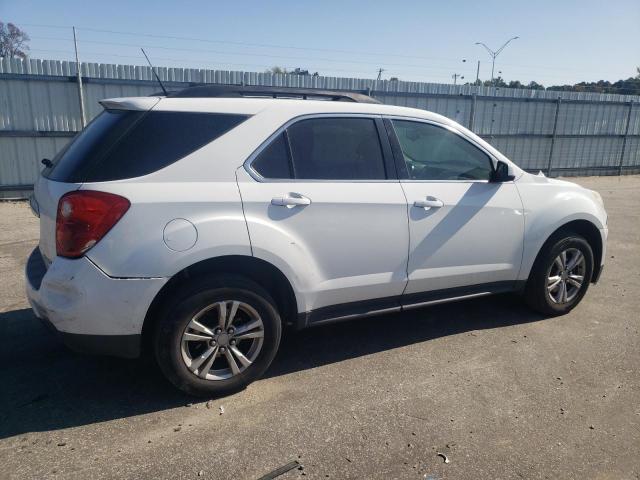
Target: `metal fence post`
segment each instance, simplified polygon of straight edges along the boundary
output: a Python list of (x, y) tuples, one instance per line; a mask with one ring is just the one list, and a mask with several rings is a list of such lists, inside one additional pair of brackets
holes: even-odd
[(618, 168), (618, 175), (621, 175), (623, 166), (625, 152), (630, 125), (633, 107), (633, 101), (629, 101), (629, 106), (625, 130), (620, 157), (620, 160)]
[(556, 105), (553, 130), (551, 140), (550, 150), (549, 155), (547, 171), (547, 176), (550, 177), (552, 169), (552, 162), (557, 130), (558, 119), (561, 102), (561, 97), (557, 98)]
[(469, 130), (473, 132), (475, 120), (475, 115), (477, 98), (477, 94), (475, 92), (472, 96), (472, 101), (470, 109), (469, 124)]

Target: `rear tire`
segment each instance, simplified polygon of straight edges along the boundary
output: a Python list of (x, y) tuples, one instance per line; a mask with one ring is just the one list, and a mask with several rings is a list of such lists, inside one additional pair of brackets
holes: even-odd
[(191, 395), (204, 396), (214, 396), (232, 393), (243, 389), (266, 371), (275, 356), (280, 342), (282, 323), (274, 301), (264, 289), (254, 282), (239, 276), (223, 275), (211, 278), (207, 277), (196, 278), (186, 287), (178, 291), (163, 309), (165, 313), (158, 321), (154, 334), (154, 346), (156, 359), (162, 371), (169, 381), (181, 390)]
[(525, 288), (524, 299), (531, 308), (545, 315), (556, 316), (565, 314), (572, 310), (582, 299), (587, 292), (593, 271), (593, 252), (588, 242), (582, 237), (576, 234), (565, 232), (564, 234), (547, 242), (536, 259)]

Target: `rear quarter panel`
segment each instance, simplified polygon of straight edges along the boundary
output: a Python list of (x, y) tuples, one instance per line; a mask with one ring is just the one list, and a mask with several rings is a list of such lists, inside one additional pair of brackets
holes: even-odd
[[(87, 253), (87, 257), (108, 275), (114, 277), (170, 277), (188, 266), (205, 259), (227, 255), (251, 255), (250, 244), (237, 185), (235, 181), (157, 183), (111, 182), (94, 185), (95, 189), (121, 195), (129, 199), (131, 207), (111, 231), (94, 247)], [(194, 226), (189, 227), (187, 222), (181, 222), (187, 231), (176, 233), (194, 237), (190, 229), (195, 228), (195, 244), (183, 251), (175, 251), (165, 243), (165, 226), (174, 219), (185, 219)], [(84, 184), (82, 189), (92, 189), (92, 184)]]

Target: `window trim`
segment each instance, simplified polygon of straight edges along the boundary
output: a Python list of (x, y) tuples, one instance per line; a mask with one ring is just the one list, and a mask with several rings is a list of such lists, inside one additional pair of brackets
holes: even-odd
[[(316, 114), (306, 114), (291, 118), (273, 133), (252, 152), (243, 164), (244, 168), (253, 179), (260, 183), (373, 183), (398, 182), (397, 168), (388, 133), (384, 126), (381, 114), (318, 113)], [(251, 166), (253, 162), (274, 140), (291, 126), (301, 121), (319, 118), (367, 118), (373, 120), (378, 134), (386, 177), (386, 179), (303, 179), (289, 178), (283, 179), (265, 178)], [(289, 149), (288, 155), (293, 165), (288, 135), (284, 133)]]
[(440, 180), (410, 179), (407, 168), (398, 138), (392, 120), (405, 121), (410, 121), (429, 124), (446, 130), (456, 135), (463, 140), (466, 141), (489, 157), (491, 170), (494, 174), (498, 159), (483, 146), (473, 139), (465, 135), (454, 127), (437, 121), (419, 118), (393, 115), (383, 115), (383, 120), (389, 136), (393, 151), (393, 155), (398, 173), (401, 182), (410, 183), (491, 183), (490, 179), (484, 180), (461, 179), (453, 180)]

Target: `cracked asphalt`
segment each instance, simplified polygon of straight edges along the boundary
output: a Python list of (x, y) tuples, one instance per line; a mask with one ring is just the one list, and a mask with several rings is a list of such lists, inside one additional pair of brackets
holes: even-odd
[(565, 317), (546, 319), (528, 310), (515, 296), (503, 295), (285, 334), (279, 355), (265, 377), (238, 394), (205, 402), (182, 395), (167, 384), (150, 362), (83, 356), (69, 352), (32, 314), (23, 293), (23, 266), (38, 237), (37, 223), (25, 202), (0, 204), (0, 477), (10, 479), (85, 478), (177, 478), (256, 479), (294, 460), (301, 465), (277, 478), (509, 479), (513, 478), (640, 479), (640, 208), (640, 176), (572, 179), (601, 193), (609, 213), (610, 235), (606, 267), (600, 283), (592, 287), (581, 305)]

